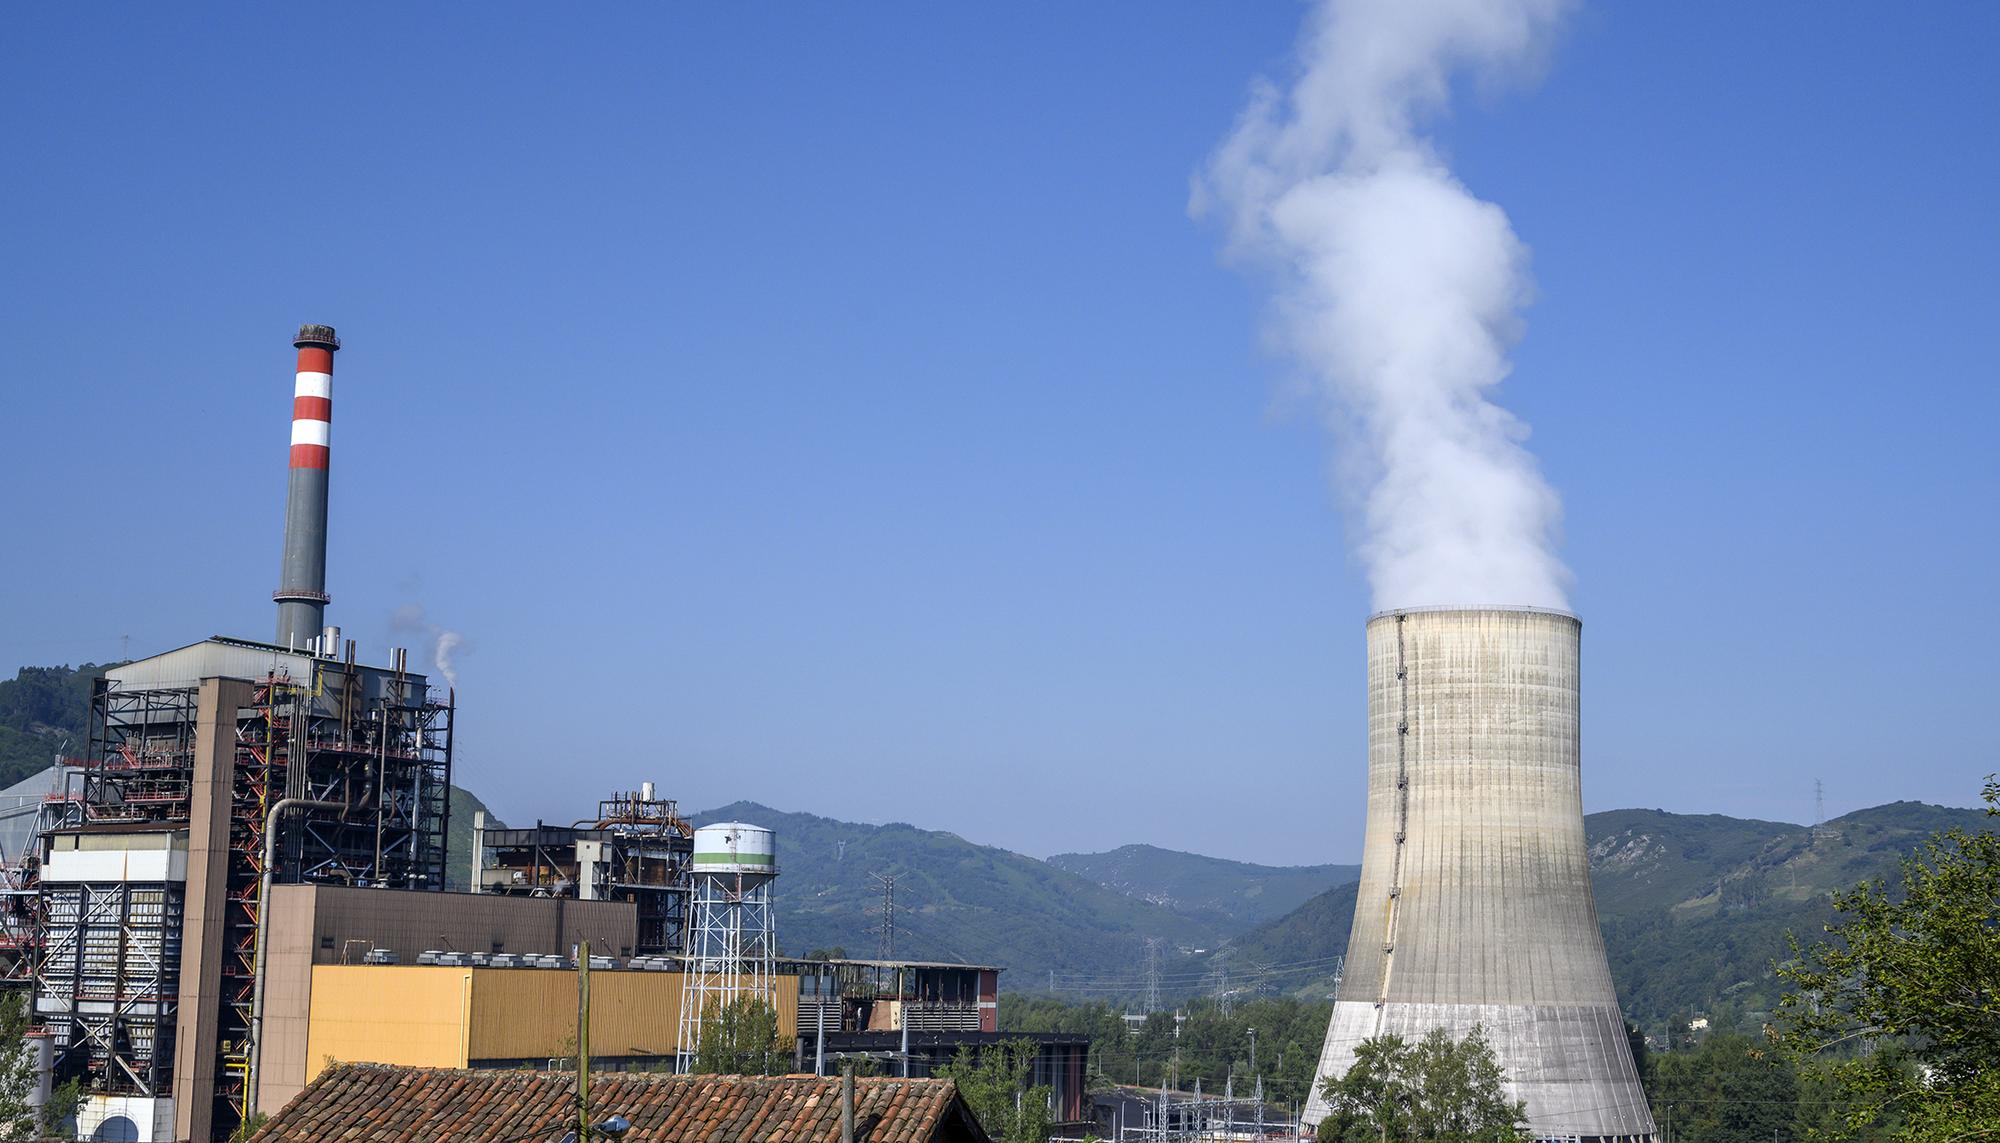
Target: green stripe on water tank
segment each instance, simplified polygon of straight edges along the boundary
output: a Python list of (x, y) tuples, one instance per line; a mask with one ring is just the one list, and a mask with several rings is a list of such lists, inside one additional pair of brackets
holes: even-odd
[(698, 853), (693, 854), (693, 861), (697, 863), (706, 863), (752, 865), (773, 865), (773, 855), (754, 853)]

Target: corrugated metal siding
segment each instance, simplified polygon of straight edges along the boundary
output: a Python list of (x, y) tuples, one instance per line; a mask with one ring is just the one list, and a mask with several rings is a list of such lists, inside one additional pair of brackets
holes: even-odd
[[(545, 1059), (574, 1053), (577, 1009), (577, 976), (573, 971), (546, 969), (497, 969), (438, 966), (315, 965), (308, 1042), (308, 1079), (325, 1069), (328, 1060), (461, 1068), (472, 1061)], [(675, 1052), (683, 981), (681, 973), (602, 970), (592, 973), (591, 1046), (594, 1057), (669, 1056)], [(789, 1045), (796, 1036), (799, 985), (795, 977), (779, 977), (776, 997), (781, 1041)]]
[[(311, 682), (315, 667), (340, 665), (332, 661), (255, 644), (221, 640), (208, 640), (111, 669), (104, 676), (124, 690), (164, 689), (196, 686), (202, 678), (221, 677), (258, 681), (276, 673), (298, 682)], [(363, 696), (371, 701), (382, 694), (382, 681), (390, 675), (386, 668), (356, 665), (363, 681)], [(405, 675), (414, 687), (407, 693), (421, 698), (427, 687), (427, 676), (411, 672)]]
[(422, 966), (319, 966), (314, 969), (307, 1051), (308, 1081), (334, 1062), (367, 1062), (436, 1067), (463, 1067), (466, 1063), (466, 1017), (472, 970)]

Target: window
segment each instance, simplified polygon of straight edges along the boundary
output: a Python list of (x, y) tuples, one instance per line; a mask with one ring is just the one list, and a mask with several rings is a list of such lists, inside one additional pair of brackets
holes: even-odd
[(327, 951), (331, 951), (335, 946), (334, 938), (330, 936), (323, 936), (320, 941), (320, 949)]

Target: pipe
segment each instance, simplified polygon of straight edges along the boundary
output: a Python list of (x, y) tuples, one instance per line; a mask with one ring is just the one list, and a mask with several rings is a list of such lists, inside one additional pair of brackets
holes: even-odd
[(279, 816), (286, 810), (296, 807), (319, 809), (347, 810), (346, 803), (287, 797), (272, 805), (266, 816), (264, 840), (263, 867), (258, 900), (257, 940), (254, 968), (249, 1060), (245, 1096), (245, 1119), (258, 1111), (262, 1039), (261, 1032), (265, 992), (270, 902)]
[(288, 492), (280, 587), (272, 595), (278, 606), (276, 644), (297, 649), (322, 636), (326, 603), (325, 579), (333, 355), (341, 345), (331, 326), (309, 324), (301, 326), (294, 342), (297, 358), (289, 463)]

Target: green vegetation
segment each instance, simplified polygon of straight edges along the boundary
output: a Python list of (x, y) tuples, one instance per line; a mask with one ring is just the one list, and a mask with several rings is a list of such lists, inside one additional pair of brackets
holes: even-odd
[(1087, 878), (1115, 891), (1191, 916), (1213, 919), (1236, 930), (1282, 917), (1330, 887), (1359, 880), (1359, 865), (1269, 866), (1221, 859), (1145, 845), (1129, 845), (1104, 853), (1055, 855), (1048, 863)]
[(1356, 1047), (1355, 1062), (1342, 1077), (1324, 1085), (1331, 1110), (1316, 1132), (1319, 1143), (1372, 1143), (1384, 1139), (1418, 1139), (1440, 1143), (1516, 1143), (1527, 1138), (1524, 1103), (1506, 1099), (1502, 1072), (1482, 1029), (1476, 1027), (1460, 1042), (1442, 1029), (1435, 1029), (1413, 1044), (1393, 1034), (1364, 1040)]
[(938, 1068), (934, 1074), (955, 1080), (960, 1093), (994, 1143), (1047, 1143), (1051, 1121), (1049, 1087), (1032, 1085), (1032, 1071), (1037, 1049), (1032, 1041), (1007, 1041), (976, 1053), (963, 1047), (951, 1064)]
[(1145, 937), (1162, 937), (1169, 946), (1217, 947), (1228, 935), (1218, 925), (1123, 895), (1041, 861), (995, 847), (976, 845), (950, 833), (921, 830), (907, 824), (864, 825), (742, 802), (695, 815), (696, 824), (732, 820), (749, 821), (778, 831), (782, 875), (776, 896), (778, 936), (786, 949), (843, 946), (858, 957), (876, 955), (882, 891), (870, 873), (895, 874), (896, 957), (1004, 965), (1013, 991), (1032, 987), (1051, 970), (1064, 974), (1131, 974), (1142, 961)]
[[(1653, 1114), (1664, 1139), (1694, 1143), (1783, 1143), (1822, 1138), (1838, 1124), (1848, 1103), (1831, 1084), (1827, 1068), (1797, 1063), (1763, 1038), (1743, 1034), (1733, 1028), (1722, 1028), (1681, 1044), (1678, 1050), (1653, 1057), (1653, 1075), (1647, 1086)], [(1864, 1138), (1880, 1138), (1872, 1132)]]
[(745, 996), (707, 1012), (701, 1024), (698, 1046), (690, 1068), (697, 1074), (768, 1075), (786, 1074), (791, 1068), (792, 1052), (780, 1039), (777, 1011), (768, 1003), (755, 997)]
[[(1911, 1140), (1959, 1140), (2000, 1137), (2000, 903), (2000, 834), (1956, 827), (1941, 831), (1899, 864), (1899, 884), (1865, 881), (1834, 899), (1840, 919), (1826, 929), (1832, 938), (1806, 950), (1791, 942), (1798, 959), (1781, 970), (1793, 989), (1781, 1003), (1782, 1043), (1806, 1060), (1843, 1054), (1831, 1067), (1831, 1082), (1850, 1101), (1839, 1127), (1847, 1137), (1881, 1138), (1881, 1120), (1895, 1118), (1894, 1137)], [(2000, 815), (2000, 785), (1988, 780), (1984, 793), (1987, 815)]]
[(74, 1114), (82, 1095), (81, 1081), (73, 1079), (56, 1086), (49, 1101), (36, 1113), (28, 1104), (35, 1084), (34, 1061), (24, 1038), (29, 1026), (26, 991), (12, 989), (0, 994), (0, 1143), (47, 1138), (67, 1138), (70, 1133), (60, 1129)]
[(449, 790), (448, 814), (448, 842), (449, 864), (446, 875), (448, 890), (464, 890), (470, 887), (473, 858), (471, 850), (474, 812), (481, 811), (488, 812), (488, 828), (505, 828), (505, 823), (486, 810), (485, 804), (475, 794), (454, 785)]
[(1089, 1067), (1094, 1085), (1129, 1084), (1190, 1090), (1199, 1082), (1207, 1093), (1219, 1093), (1233, 1075), (1238, 1095), (1247, 1095), (1260, 1072), (1268, 1102), (1275, 1106), (1304, 1105), (1330, 1016), (1330, 1005), (1279, 996), (1261, 998), (1227, 1007), (1207, 998), (1196, 1000), (1178, 1010), (1151, 1013), (1137, 1029), (1129, 1029), (1122, 1010), (1105, 1003), (1067, 1004), (1057, 1000), (1002, 992), (998, 1020), (1003, 1033), (1061, 1032), (1091, 1036)]
[[(1901, 802), (1855, 812), (1827, 823), (1817, 837), (1808, 827), (1707, 815), (1680, 815), (1651, 810), (1614, 811), (1586, 816), (1594, 889), (1611, 970), (1624, 1010), (1663, 1043), (1666, 1028), (1696, 1015), (1755, 1028), (1768, 1018), (1783, 988), (1773, 965), (1787, 956), (1789, 934), (1818, 932), (1834, 918), (1834, 893), (1861, 879), (1888, 875), (1934, 831), (1951, 828), (1983, 833), (1993, 826), (1981, 811)], [(1230, 945), (1236, 965), (1329, 964), (1345, 950), (1357, 885), (1331, 888), (1285, 917), (1237, 937)], [(1301, 995), (1324, 995), (1332, 990), (1331, 968), (1319, 968), (1305, 981), (1279, 981)]]
[(12, 680), (0, 680), (0, 786), (10, 785), (53, 764), (57, 753), (80, 754), (87, 730), (90, 697), (94, 680), (113, 664), (86, 664), (79, 667), (22, 667)]

